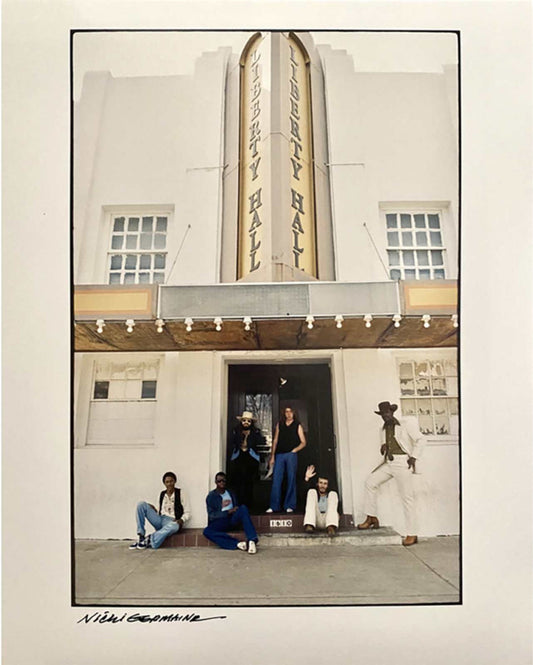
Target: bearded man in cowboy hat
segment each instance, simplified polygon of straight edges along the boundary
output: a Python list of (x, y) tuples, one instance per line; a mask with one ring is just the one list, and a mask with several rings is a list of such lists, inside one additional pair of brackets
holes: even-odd
[(382, 430), (382, 442), (380, 451), (384, 458), (383, 463), (373, 470), (365, 482), (365, 510), (367, 514), (366, 520), (358, 525), (358, 529), (379, 528), (379, 521), (377, 517), (377, 494), (380, 486), (392, 478), (396, 481), (403, 506), (405, 517), (407, 535), (401, 543), (405, 546), (414, 545), (417, 541), (417, 521), (415, 496), (413, 478), (416, 468), (416, 462), (422, 452), (426, 440), (420, 431), (416, 418), (411, 417), (397, 419), (394, 414), (398, 406), (387, 401), (379, 403), (376, 414), (381, 416), (384, 422)]
[(232, 451), (230, 459), (229, 472), (231, 485), (235, 492), (239, 503), (251, 507), (253, 500), (253, 484), (258, 477), (260, 458), (257, 448), (266, 442), (261, 432), (255, 425), (256, 418), (251, 411), (243, 411), (242, 415), (236, 417), (239, 423), (233, 430), (231, 436), (231, 445)]

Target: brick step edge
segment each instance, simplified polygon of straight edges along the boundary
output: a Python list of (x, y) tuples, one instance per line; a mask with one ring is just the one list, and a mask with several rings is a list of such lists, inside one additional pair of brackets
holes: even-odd
[[(263, 532), (257, 531), (263, 544), (275, 545), (292, 544), (305, 545), (309, 543), (318, 544), (338, 540), (345, 542), (364, 544), (388, 544), (392, 544), (401, 543), (401, 537), (396, 531), (389, 527), (381, 527), (376, 530), (361, 531), (356, 528), (344, 528), (339, 528), (335, 537), (329, 538), (324, 531), (319, 531), (309, 534), (299, 531), (275, 531)], [(163, 548), (184, 547), (218, 547), (203, 536), (203, 529), (186, 529), (181, 533), (175, 534), (166, 539), (162, 546)], [(240, 531), (227, 532), (239, 540), (246, 540), (245, 532)]]

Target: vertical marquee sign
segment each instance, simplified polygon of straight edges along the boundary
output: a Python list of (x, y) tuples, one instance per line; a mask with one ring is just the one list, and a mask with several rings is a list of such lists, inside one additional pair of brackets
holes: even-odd
[[(271, 250), (275, 246), (279, 261), (313, 277), (317, 277), (314, 176), (309, 55), (295, 34), (280, 33), (264, 36), (257, 32), (247, 43), (240, 58), (240, 120), (239, 189), (238, 279), (250, 277), (257, 271), (263, 278), (268, 275), (273, 259)], [(270, 119), (275, 116), (275, 128)]]
[(291, 33), (287, 41), (288, 59), (287, 81), (289, 96), (288, 116), (289, 128), (289, 145), (290, 218), (292, 257), (293, 266), (313, 276), (317, 277), (316, 256), (314, 180), (313, 173), (312, 119), (309, 70), (309, 59), (300, 41)]
[(240, 163), (239, 257), (238, 278), (242, 278), (260, 268), (263, 260), (262, 240), (264, 227), (262, 221), (264, 193), (264, 177), (263, 140), (265, 134), (262, 89), (263, 54), (260, 48), (262, 41), (261, 33), (257, 33), (248, 43), (241, 57), (241, 86)]

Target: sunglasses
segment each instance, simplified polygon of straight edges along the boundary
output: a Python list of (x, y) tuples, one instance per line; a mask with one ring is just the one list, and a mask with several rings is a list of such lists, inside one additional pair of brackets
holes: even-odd
[(215, 481), (217, 483), (226, 482), (226, 478), (220, 478)]

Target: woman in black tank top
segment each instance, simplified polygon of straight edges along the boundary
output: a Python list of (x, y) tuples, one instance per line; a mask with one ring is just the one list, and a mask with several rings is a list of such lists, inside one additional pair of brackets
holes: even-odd
[[(274, 467), (272, 488), (268, 513), (280, 511), (282, 503), (285, 512), (293, 513), (296, 507), (296, 487), (297, 453), (306, 446), (306, 441), (302, 426), (296, 418), (292, 408), (287, 406), (284, 410), (284, 416), (276, 426), (269, 465)], [(285, 473), (287, 477), (287, 491), (283, 503), (281, 495), (281, 489)]]

